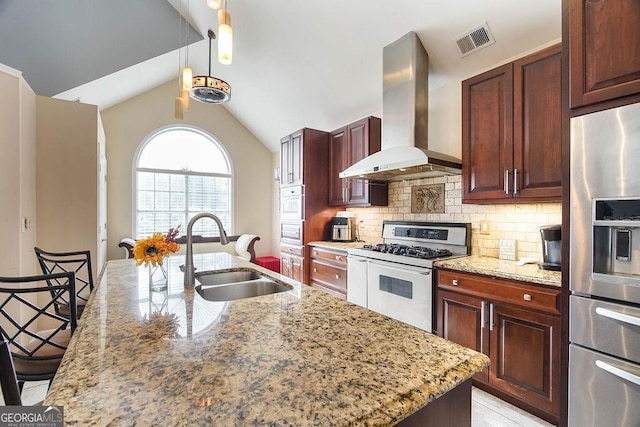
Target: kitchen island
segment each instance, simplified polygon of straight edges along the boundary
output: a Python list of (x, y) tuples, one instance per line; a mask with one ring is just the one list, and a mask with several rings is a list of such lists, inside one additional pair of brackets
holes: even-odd
[(297, 426), (363, 425), (388, 426), (402, 422), (409, 425), (433, 416), (449, 420), (470, 420), (470, 378), (489, 364), (487, 356), (308, 287), (225, 253), (194, 255), (194, 263), (198, 271), (251, 268), (291, 286), (291, 291), (227, 302), (207, 302), (196, 292), (184, 292), (179, 265), (185, 263), (182, 256), (168, 258), (169, 286), (165, 292), (149, 291), (147, 269), (135, 266), (134, 260), (110, 260), (84, 312), (44, 404), (64, 406), (65, 425), (191, 425), (242, 426), (250, 425)]

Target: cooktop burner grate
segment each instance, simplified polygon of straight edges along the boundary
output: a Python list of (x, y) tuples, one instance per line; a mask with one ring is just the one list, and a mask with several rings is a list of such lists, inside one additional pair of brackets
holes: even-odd
[(437, 249), (419, 246), (412, 246), (396, 244), (377, 244), (375, 245), (365, 245), (361, 248), (365, 250), (370, 250), (375, 252), (386, 253), (403, 256), (426, 259), (430, 259), (451, 256), (452, 252), (447, 249)]

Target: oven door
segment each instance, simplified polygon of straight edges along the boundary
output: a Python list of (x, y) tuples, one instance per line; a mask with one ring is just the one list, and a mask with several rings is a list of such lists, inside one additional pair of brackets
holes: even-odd
[(379, 313), (427, 331), (432, 333), (432, 269), (424, 267), (417, 267), (377, 260), (368, 260), (367, 265), (367, 304), (368, 308)]

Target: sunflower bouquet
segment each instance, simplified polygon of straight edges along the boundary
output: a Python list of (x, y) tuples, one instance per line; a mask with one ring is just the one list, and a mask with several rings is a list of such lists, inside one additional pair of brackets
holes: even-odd
[(165, 234), (158, 232), (154, 233), (151, 237), (137, 240), (133, 250), (134, 258), (138, 266), (144, 263), (145, 267), (150, 264), (154, 266), (163, 264), (163, 259), (179, 250), (180, 246), (175, 240), (178, 234), (180, 225), (171, 229)]

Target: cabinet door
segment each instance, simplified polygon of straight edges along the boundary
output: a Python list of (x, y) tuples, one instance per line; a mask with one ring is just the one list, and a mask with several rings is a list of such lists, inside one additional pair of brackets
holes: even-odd
[(291, 256), (287, 254), (281, 252), (280, 256), (281, 260), (280, 267), (280, 272), (283, 276), (291, 278)]
[(533, 406), (557, 417), (559, 413), (559, 389), (560, 369), (559, 365), (560, 321), (558, 317), (521, 309), (512, 306), (490, 303), (489, 316), (491, 349), (490, 353), (491, 363), (489, 384), (517, 397)]
[(292, 255), (290, 263), (291, 267), (290, 271), (290, 275), (289, 277), (297, 281), (302, 282), (304, 281), (304, 270), (303, 266), (304, 262), (304, 258), (293, 256)]
[(346, 202), (346, 197), (345, 193), (346, 187), (344, 186), (345, 180), (339, 177), (339, 173), (350, 165), (348, 161), (347, 127), (344, 127), (335, 131), (330, 134), (329, 151), (329, 202), (330, 206), (343, 206)]
[(569, 0), (569, 55), (570, 103), (573, 108), (634, 94), (640, 93), (640, 19), (640, 2), (636, 0)]
[(513, 68), (511, 63), (466, 80), (462, 84), (462, 117), (463, 143), (462, 147), (463, 167), (463, 200), (502, 199), (511, 198), (513, 147)]
[[(485, 323), (485, 309), (489, 305), (479, 298), (452, 292), (444, 291), (437, 289), (436, 301), (438, 305), (436, 309), (437, 321), (437, 334), (444, 338), (482, 353), (489, 355), (489, 339), (488, 330)], [(489, 377), (489, 368), (485, 368), (482, 372), (475, 375), (474, 379), (487, 383)]]
[(280, 186), (290, 185), (292, 177), (291, 164), (291, 137), (290, 135), (281, 139), (280, 166)]
[(553, 198), (560, 200), (562, 193), (561, 139), (562, 135), (561, 119), (562, 115), (561, 100), (561, 45), (558, 44), (514, 62), (514, 162), (512, 188), (514, 197), (538, 199), (543, 200)]
[[(347, 127), (348, 141), (348, 164), (352, 165), (370, 155), (369, 146), (369, 123), (368, 119), (364, 119), (351, 124)], [(369, 186), (367, 180), (357, 179), (348, 179), (347, 191), (347, 195), (348, 204), (364, 204), (369, 203)]]
[(303, 181), (303, 130), (295, 133), (291, 136), (290, 147), (290, 165), (289, 170), (291, 178), (290, 184), (295, 185), (302, 185)]

